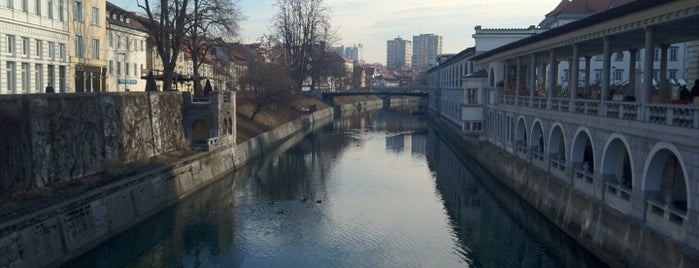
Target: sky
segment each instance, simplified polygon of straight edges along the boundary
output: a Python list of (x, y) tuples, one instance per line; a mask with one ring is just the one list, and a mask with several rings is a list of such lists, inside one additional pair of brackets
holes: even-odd
[[(538, 25), (547, 13), (554, 9), (561, 0), (490, 0), (486, 1), (474, 0), (324, 0), (331, 10), (332, 24), (337, 30), (340, 39), (336, 45), (350, 46), (360, 43), (364, 46), (364, 60), (368, 63), (386, 63), (386, 41), (399, 37), (412, 41), (412, 36), (423, 34), (434, 34), (443, 36), (443, 53), (456, 53), (475, 44), (472, 37), (475, 25), (480, 25), (484, 28), (525, 28), (531, 25)], [(270, 27), (275, 10), (275, 0), (238, 0), (244, 19), (240, 24), (239, 41), (243, 43), (254, 43), (262, 36), (270, 32)], [(111, 0), (110, 2), (128, 10), (139, 11), (134, 0)]]

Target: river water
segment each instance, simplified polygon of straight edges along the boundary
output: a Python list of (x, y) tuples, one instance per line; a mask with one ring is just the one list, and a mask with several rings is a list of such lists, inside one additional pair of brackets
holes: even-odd
[(72, 267), (596, 267), (604, 265), (565, 235), (493, 178), (481, 171), (467, 157), (456, 155), (428, 125), (422, 116), (390, 110), (379, 111), (340, 119), (306, 136), (293, 139), (278, 150), (225, 177), (66, 265)]

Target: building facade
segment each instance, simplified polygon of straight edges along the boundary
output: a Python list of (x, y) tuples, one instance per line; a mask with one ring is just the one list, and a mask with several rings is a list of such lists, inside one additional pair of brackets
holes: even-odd
[(442, 52), (442, 36), (431, 34), (421, 34), (417, 36), (413, 36), (412, 63), (412, 70), (426, 70), (437, 65), (437, 58)]
[(71, 79), (69, 79), (70, 86), (70, 90), (76, 92), (101, 92), (106, 91), (106, 85), (107, 65), (105, 44), (107, 23), (106, 20), (106, 0), (70, 0), (69, 5), (70, 11), (68, 17), (70, 40), (68, 47), (70, 58)]
[(409, 70), (412, 65), (412, 42), (408, 40), (405, 40), (399, 37), (395, 38), (395, 39), (387, 41), (387, 60), (386, 65), (389, 70)]
[(52, 92), (69, 92), (68, 80), (70, 68), (68, 63), (67, 48), (69, 41), (68, 5), (66, 0), (34, 1), (18, 1), (8, 0), (0, 3), (0, 94), (20, 94)]
[(111, 3), (107, 2), (107, 32), (106, 57), (108, 64), (106, 76), (106, 86), (105, 91), (112, 92), (144, 91), (146, 82), (143, 78), (148, 75), (143, 70), (149, 69), (146, 59), (147, 53), (146, 45), (148, 41), (148, 34), (141, 24), (135, 19), (132, 18), (133, 14), (116, 6)]

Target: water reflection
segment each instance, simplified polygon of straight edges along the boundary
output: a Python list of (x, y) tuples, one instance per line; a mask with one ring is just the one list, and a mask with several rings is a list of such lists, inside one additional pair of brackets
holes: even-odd
[(526, 230), (529, 223), (517, 222), (530, 217), (526, 208), (513, 209), (526, 216), (513, 216), (501, 208), (502, 200), (497, 200), (488, 192), (492, 186), (484, 187), (470, 167), (465, 166), (427, 126), (423, 118), (398, 111), (382, 110), (377, 112), (342, 118), (305, 137), (296, 137), (268, 155), (180, 202), (68, 265), (76, 267), (442, 267), (482, 266), (521, 267), (556, 266), (574, 263), (588, 264), (587, 255), (555, 252), (560, 248), (574, 252), (580, 251), (560, 234)]

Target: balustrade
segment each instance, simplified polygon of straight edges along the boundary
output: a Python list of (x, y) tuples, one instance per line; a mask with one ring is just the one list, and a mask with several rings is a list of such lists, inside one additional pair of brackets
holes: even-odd
[[(643, 105), (641, 103), (620, 101), (609, 101), (604, 103), (604, 108), (600, 114), (601, 102), (596, 100), (585, 100), (577, 99), (573, 101), (566, 98), (550, 98), (551, 106), (549, 109), (553, 111), (568, 112), (571, 105), (575, 106), (573, 112), (578, 114), (594, 116), (601, 116), (615, 119), (646, 122), (653, 124), (672, 126), (686, 128), (699, 128), (699, 106), (690, 104), (658, 104), (654, 103)], [(517, 97), (510, 95), (504, 95), (501, 100), (501, 104), (514, 105), (525, 107), (529, 107), (529, 96), (523, 96)], [(547, 109), (547, 99), (542, 97), (534, 97), (532, 100), (532, 108), (541, 109)], [(646, 116), (641, 116), (643, 111)]]

